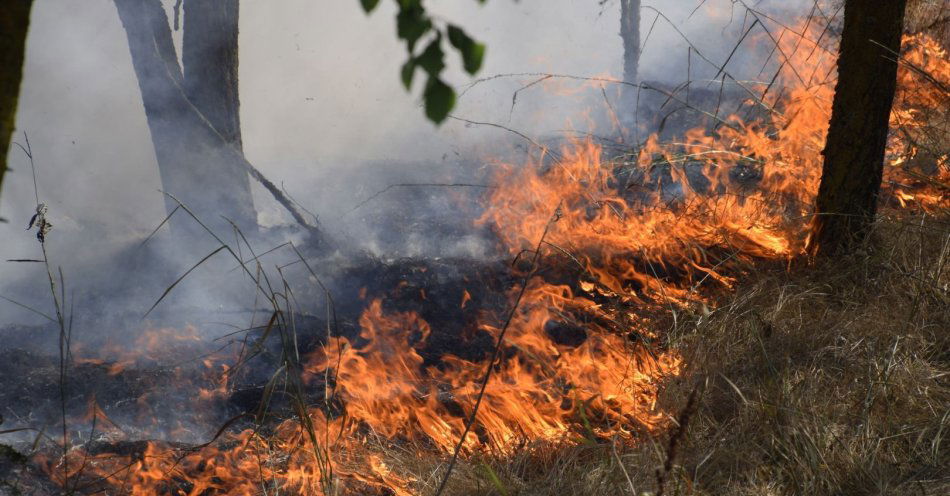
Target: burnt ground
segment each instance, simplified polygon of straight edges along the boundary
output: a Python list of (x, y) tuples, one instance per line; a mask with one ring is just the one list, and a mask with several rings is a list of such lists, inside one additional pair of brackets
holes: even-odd
[[(73, 360), (61, 389), (59, 358), (55, 354), (12, 346), (0, 351), (0, 405), (5, 422), (0, 427), (11, 429), (27, 427), (51, 431), (60, 429), (64, 406), (72, 428), (71, 437), (91, 452), (121, 454), (144, 449), (146, 443), (133, 441), (171, 439), (187, 433), (192, 445), (211, 439), (218, 427), (239, 414), (257, 411), (263, 398), (265, 384), (280, 364), (281, 341), (278, 333), (257, 329), (247, 332), (247, 343), (260, 342), (260, 350), (233, 375), (228, 396), (203, 408), (181, 408), (192, 401), (197, 385), (209, 385), (201, 360), (187, 360), (182, 357), (199, 357), (207, 350), (197, 346), (170, 349), (164, 358), (152, 356), (118, 370), (111, 369), (115, 363)], [(382, 297), (385, 311), (416, 312), (432, 326), (429, 338), (416, 349), (428, 365), (437, 366), (447, 353), (473, 361), (486, 360), (494, 347), (493, 337), (476, 326), (485, 317), (500, 322), (509, 306), (508, 291), (523, 280), (524, 263), (486, 262), (467, 259), (402, 259), (388, 262), (377, 260), (346, 269), (336, 290), (336, 318), (330, 325), (331, 335), (345, 336), (360, 348), (358, 317), (369, 300)], [(302, 355), (314, 350), (326, 342), (327, 320), (311, 315), (294, 315), (294, 331)], [(581, 270), (565, 258), (545, 258), (537, 274), (548, 281), (569, 285), (580, 294)], [(545, 329), (554, 342), (576, 347), (586, 340), (586, 330), (579, 323), (594, 317), (574, 316), (578, 321), (550, 322)], [(56, 329), (8, 327), (0, 331), (0, 340), (15, 342), (26, 333), (54, 333)], [(269, 410), (277, 419), (292, 416), (289, 399), (277, 394), (269, 400)], [(92, 398), (114, 426), (101, 419), (95, 435), (89, 436), (90, 402)], [(7, 474), (34, 474), (35, 468), (8, 463), (0, 466)], [(38, 431), (23, 431), (15, 448), (25, 453)], [(326, 384), (314, 384), (308, 392), (312, 398), (321, 398)], [(124, 432), (123, 442), (108, 434), (115, 427)], [(250, 425), (252, 417), (231, 424), (236, 429)], [(13, 449), (7, 450), (13, 459), (21, 460)], [(607, 330), (612, 327), (610, 322), (600, 322)], [(50, 441), (40, 444), (55, 449)], [(344, 405), (329, 405), (335, 410)]]
[[(102, 439), (112, 427), (102, 422), (90, 441), (88, 418), (92, 402), (131, 439), (168, 439), (188, 431), (194, 444), (207, 440), (229, 418), (242, 413), (256, 411), (262, 399), (264, 385), (279, 365), (281, 346), (279, 335), (255, 328), (247, 333), (246, 342), (261, 344), (261, 351), (246, 362), (232, 380), (233, 389), (223, 401), (209, 404), (212, 408), (181, 408), (191, 402), (198, 386), (209, 387), (206, 368), (198, 358), (221, 344), (190, 344), (147, 356), (119, 368), (114, 360), (93, 360), (84, 358), (96, 350), (75, 351), (63, 382), (55, 345), (59, 335), (55, 326), (10, 326), (0, 329), (0, 340), (9, 344), (0, 350), (0, 429), (32, 429), (17, 432), (14, 443), (18, 451), (26, 453), (39, 432), (60, 430), (64, 413), (70, 425), (76, 425), (70, 437), (79, 442), (95, 443), (95, 451), (124, 452), (145, 446)], [(433, 260), (402, 259), (390, 262), (375, 260), (346, 270), (334, 295), (338, 304), (331, 334), (348, 338), (360, 347), (358, 318), (368, 300), (384, 297), (386, 311), (415, 311), (432, 324), (433, 332), (425, 347), (418, 350), (428, 364), (437, 364), (446, 353), (477, 361), (490, 354), (493, 344), (492, 336), (476, 328), (477, 321), (489, 309), (502, 312), (507, 304), (506, 291), (518, 281), (506, 264), (457, 259)], [(294, 316), (294, 329), (302, 354), (313, 351), (327, 340), (327, 320), (304, 314)], [(291, 415), (286, 398), (273, 397), (269, 409), (280, 417)], [(27, 470), (5, 462), (0, 468), (10, 474)], [(471, 300), (463, 309), (461, 304), (466, 290)], [(16, 449), (5, 448), (13, 459), (19, 460)], [(322, 397), (319, 383), (313, 397)]]
[[(60, 363), (56, 348), (59, 333), (54, 326), (0, 328), (0, 340), (8, 344), (0, 352), (0, 412), (4, 417), (3, 429), (30, 428), (53, 431), (65, 415), (69, 423), (80, 425), (70, 437), (99, 451), (123, 453), (145, 445), (113, 440), (104, 434), (113, 426), (99, 426), (99, 435), (90, 435), (88, 417), (91, 399), (131, 440), (176, 439), (198, 444), (210, 438), (229, 419), (259, 409), (267, 381), (281, 364), (281, 333), (258, 328), (232, 338), (256, 350), (231, 377), (228, 394), (204, 408), (180, 408), (191, 401), (197, 387), (211, 388), (201, 357), (213, 349), (208, 343), (184, 345), (139, 359), (117, 370), (109, 359), (94, 361), (84, 359), (92, 350), (76, 351), (63, 383), (60, 376)], [(415, 348), (424, 360), (423, 367), (438, 366), (446, 354), (477, 362), (488, 358), (494, 347), (493, 337), (477, 327), (479, 322), (502, 322), (509, 307), (510, 290), (521, 282), (530, 265), (528, 252), (513, 263), (462, 258), (403, 258), (386, 261), (366, 255), (340, 270), (333, 280), (334, 315), (329, 324), (324, 316), (297, 314), (291, 319), (298, 349), (303, 356), (324, 344), (328, 334), (347, 337), (356, 347), (366, 346), (359, 336), (358, 318), (370, 300), (380, 298), (386, 312), (415, 312), (431, 325), (430, 337)], [(550, 283), (567, 285), (575, 292), (604, 305), (619, 304), (599, 292), (585, 293), (579, 285), (582, 280), (592, 281), (574, 261), (556, 253), (543, 259), (535, 274)], [(566, 315), (562, 321), (551, 321), (544, 327), (550, 338), (561, 345), (578, 346), (585, 341), (590, 323), (607, 330), (626, 332), (615, 323), (593, 315)], [(269, 411), (278, 418), (292, 415), (289, 398), (279, 393), (268, 399)], [(652, 263), (648, 270), (672, 281), (686, 277), (672, 267)], [(15, 446), (26, 453), (35, 436), (22, 431)], [(312, 398), (322, 398), (327, 385), (315, 381), (307, 392)], [(643, 178), (622, 177), (623, 168), (617, 170), (618, 185), (642, 182)], [(232, 423), (233, 429), (249, 425), (251, 417)], [(626, 258), (646, 267), (633, 252)], [(344, 405), (328, 405), (335, 411)]]
[[(210, 439), (221, 425), (242, 414), (259, 410), (266, 382), (280, 365), (282, 345), (279, 333), (257, 328), (236, 339), (258, 349), (232, 376), (227, 396), (203, 409), (181, 408), (195, 393), (196, 385), (208, 386), (207, 373), (199, 358), (211, 349), (206, 345), (167, 351), (167, 356), (138, 361), (117, 371), (114, 362), (73, 361), (62, 383), (59, 358), (55, 352), (59, 331), (49, 326), (34, 328), (14, 326), (0, 329), (0, 341), (7, 343), (0, 351), (0, 414), (4, 417), (0, 429), (30, 428), (53, 431), (62, 421), (64, 407), (70, 423), (88, 415), (91, 399), (133, 441), (117, 441), (103, 434), (91, 436), (80, 429), (70, 436), (92, 453), (136, 454), (144, 450), (146, 440), (179, 439), (195, 445)], [(508, 296), (530, 267), (529, 254), (513, 262), (467, 258), (409, 257), (385, 260), (366, 255), (351, 261), (333, 277), (334, 316), (329, 323), (324, 315), (301, 314), (293, 316), (293, 332), (302, 355), (314, 350), (326, 342), (327, 334), (347, 337), (357, 348), (366, 344), (360, 341), (358, 319), (369, 300), (380, 298), (386, 311), (416, 312), (431, 325), (432, 333), (417, 349), (426, 366), (438, 366), (444, 356), (451, 355), (478, 362), (490, 355), (494, 345), (491, 335), (477, 327), (478, 321), (502, 321), (510, 304)], [(378, 214), (367, 214), (370, 224), (400, 225), (418, 237), (449, 239), (471, 233), (471, 218), (437, 223), (415, 220), (403, 210), (382, 209)], [(658, 185), (665, 196), (674, 200), (682, 194), (670, 179), (668, 164), (657, 164), (649, 178), (622, 166), (615, 171), (616, 186), (632, 204), (640, 200), (638, 184)], [(619, 304), (601, 293), (586, 294), (580, 287), (584, 271), (568, 258), (557, 254), (544, 259), (536, 274), (551, 283), (568, 285), (575, 292), (604, 305)], [(590, 322), (608, 331), (626, 332), (615, 323), (592, 315), (568, 315), (561, 321), (550, 321), (544, 328), (552, 340), (566, 346), (579, 346), (586, 338)], [(19, 432), (15, 449), (0, 447), (0, 482), (43, 476), (18, 453), (29, 453), (36, 431)], [(398, 193), (412, 210), (431, 213), (434, 199), (406, 190)], [(277, 394), (269, 399), (269, 409), (277, 419), (292, 415), (288, 398)], [(686, 276), (663, 264), (650, 264), (650, 271), (672, 281)], [(685, 165), (694, 188), (702, 192), (709, 188), (698, 174), (700, 164)], [(755, 166), (737, 169), (736, 173), (752, 186), (757, 180)], [(307, 393), (314, 398), (322, 398), (326, 384), (315, 383)], [(230, 424), (236, 430), (251, 424), (251, 417)], [(670, 130), (687, 124), (670, 116)], [(492, 239), (490, 232), (476, 233), (483, 241)], [(627, 258), (646, 267), (635, 252)], [(48, 482), (36, 481), (35, 488), (51, 487)], [(56, 451), (53, 443), (45, 442), (40, 444)], [(688, 108), (675, 115), (689, 116)], [(344, 405), (327, 405), (333, 411)], [(463, 222), (469, 231), (460, 230)]]
[(7, 445), (0, 443), (0, 496), (51, 496), (61, 494), (61, 489), (50, 481), (39, 469), (29, 462), (29, 458)]

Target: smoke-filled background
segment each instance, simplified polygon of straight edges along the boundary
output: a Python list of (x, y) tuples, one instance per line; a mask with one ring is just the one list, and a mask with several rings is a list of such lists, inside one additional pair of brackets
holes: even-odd
[[(480, 182), (490, 181), (490, 159), (514, 156), (525, 141), (497, 128), (473, 126), (451, 120), (438, 127), (426, 120), (418, 101), (419, 77), (411, 94), (404, 91), (397, 74), (407, 54), (395, 35), (395, 7), (388, 2), (367, 18), (357, 1), (242, 0), (240, 19), (240, 95), (244, 150), (248, 160), (319, 217), (330, 235), (347, 241), (346, 246), (382, 255), (489, 256), (492, 247), (476, 234), (404, 236), (406, 224), (381, 222), (373, 213), (406, 210), (406, 193), (386, 193), (354, 211), (355, 207), (389, 184), (421, 182)], [(140, 316), (180, 271), (178, 267), (156, 276), (147, 270), (176, 259), (184, 268), (207, 254), (208, 240), (175, 240), (175, 256), (136, 259), (134, 268), (125, 265), (130, 257), (113, 255), (140, 242), (165, 216), (158, 170), (124, 30), (111, 0), (37, 0), (33, 10), (17, 123), (16, 142), (27, 132), (34, 152), (40, 200), (49, 204), (53, 228), (48, 246), (52, 264), (63, 267), (69, 292), (97, 295), (95, 308), (83, 309), (88, 318), (129, 312)], [(618, 0), (493, 0), (482, 6), (475, 1), (429, 2), (438, 18), (458, 23), (489, 48), (479, 77), (510, 73), (550, 73), (621, 78), (622, 58)], [(461, 74), (457, 53), (447, 53), (450, 79), (463, 95), (453, 113), (461, 118), (504, 125), (537, 139), (568, 135), (567, 131), (615, 133), (599, 86), (558, 80), (523, 91), (513, 106), (512, 92), (536, 78), (527, 76), (492, 80), (465, 89), (475, 79)], [(728, 0), (644, 2), (641, 17), (640, 79), (676, 83), (687, 78), (687, 44), (676, 30), (685, 34), (710, 60), (723, 63), (751, 21)], [(0, 215), (10, 222), (0, 225), (0, 259), (38, 258), (40, 249), (33, 235), (23, 230), (35, 207), (32, 173), (25, 155), (12, 146), (0, 203)], [(0, 295), (49, 311), (51, 304), (42, 264), (1, 262)], [(223, 309), (236, 293), (246, 297), (254, 292), (223, 289), (225, 278), (211, 283), (181, 287), (193, 309)], [(262, 188), (254, 184), (259, 220), (266, 227), (290, 222)], [(0, 324), (37, 322), (39, 316), (5, 301), (0, 301)], [(733, 72), (754, 77), (764, 54), (745, 51), (729, 62)], [(777, 2), (756, 5), (784, 19), (811, 6), (811, 1)], [(433, 196), (428, 207), (458, 208), (459, 196), (451, 191), (409, 192)], [(693, 80), (713, 77), (717, 71), (693, 57), (688, 69)], [(136, 278), (134, 296), (108, 294), (116, 280)], [(208, 273), (229, 271), (227, 262), (202, 268)], [(607, 98), (617, 101), (618, 88), (607, 86)], [(425, 217), (429, 212), (407, 211), (406, 218)], [(174, 0), (165, 2), (170, 20)], [(655, 16), (654, 7), (670, 20)]]

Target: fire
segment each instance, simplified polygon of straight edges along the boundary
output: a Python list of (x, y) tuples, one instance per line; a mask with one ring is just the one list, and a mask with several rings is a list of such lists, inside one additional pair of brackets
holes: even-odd
[[(267, 438), (249, 429), (197, 450), (181, 450), (159, 443), (149, 443), (141, 454), (133, 457), (75, 451), (65, 461), (44, 460), (48, 472), (64, 484), (80, 470), (101, 476), (111, 488), (134, 494), (151, 494), (160, 489), (177, 494), (197, 495), (209, 490), (240, 494), (256, 494), (261, 480), (306, 493), (323, 493), (325, 475), (331, 472), (373, 486), (385, 486), (399, 494), (411, 494), (407, 488), (413, 481), (392, 470), (376, 453), (366, 453), (360, 444), (370, 435), (427, 446), (448, 454), (460, 438), (476, 398), (486, 364), (446, 355), (443, 367), (425, 366), (417, 350), (431, 334), (430, 325), (413, 312), (387, 312), (381, 299), (372, 300), (360, 318), (361, 338), (366, 344), (359, 347), (344, 338), (333, 338), (309, 359), (304, 376), (310, 382), (333, 378), (333, 396), (345, 406), (345, 415), (330, 416), (320, 407), (306, 411), (316, 439), (330, 443), (320, 448), (327, 458), (323, 460), (307, 447), (310, 438), (305, 425), (296, 420), (286, 420)], [(567, 441), (603, 436), (633, 437), (638, 433), (652, 432), (664, 426), (664, 416), (655, 407), (655, 398), (663, 378), (679, 373), (680, 361), (674, 353), (649, 351), (630, 342), (629, 338), (591, 329), (581, 343), (557, 344), (547, 335), (545, 324), (572, 308), (592, 310), (597, 305), (583, 298), (575, 298), (567, 286), (551, 287), (533, 278), (505, 341), (512, 351), (500, 364), (496, 377), (488, 385), (477, 419), (477, 428), (466, 438), (465, 449), (470, 452), (487, 445), (502, 454), (527, 441)], [(93, 403), (89, 411), (104, 425), (113, 425)], [(500, 330), (485, 324), (485, 329), (497, 336)]]
[[(821, 174), (822, 155), (835, 83), (835, 47), (819, 45), (824, 27), (811, 23), (803, 36), (780, 36), (776, 51), (783, 59), (774, 83), (747, 86), (752, 95), (745, 108), (759, 108), (763, 116), (750, 120), (736, 114), (723, 117), (714, 133), (703, 127), (688, 130), (680, 143), (660, 143), (656, 135), (649, 137), (635, 156), (605, 159), (601, 147), (589, 141), (572, 142), (556, 157), (544, 156), (526, 166), (503, 166), (481, 222), (492, 225), (512, 254), (532, 249), (548, 228), (548, 220), (555, 211), (560, 219), (547, 232), (545, 243), (579, 261), (589, 277), (613, 291), (639, 301), (683, 304), (704, 299), (694, 284), (715, 282), (728, 289), (733, 283), (726, 258), (790, 258), (804, 253), (805, 220), (810, 215)], [(885, 187), (902, 206), (915, 202), (924, 208), (947, 207), (950, 174), (947, 109), (950, 105), (950, 63), (943, 47), (924, 35), (906, 36), (899, 74), (899, 88), (891, 118), (890, 160)], [(928, 162), (936, 170), (925, 176), (906, 167), (919, 156), (922, 142), (929, 144)], [(774, 102), (763, 96), (775, 85), (785, 90)], [(887, 187), (912, 181), (914, 193)], [(752, 185), (742, 179), (742, 171), (759, 177)], [(668, 171), (668, 178), (656, 173), (658, 168)]]
[[(496, 365), (445, 354), (433, 365), (419, 354), (435, 330), (418, 313), (387, 310), (386, 299), (360, 293), (368, 302), (359, 320), (359, 339), (332, 337), (306, 360), (301, 380), (326, 391), (320, 407), (311, 406), (265, 434), (253, 429), (224, 434), (216, 442), (187, 451), (155, 441), (135, 456), (72, 451), (64, 460), (39, 460), (64, 484), (82, 468), (101, 477), (100, 485), (128, 494), (205, 494), (211, 490), (235, 494), (259, 494), (263, 486), (324, 495), (343, 477), (408, 495), (413, 481), (362, 445), (370, 438), (446, 455), (453, 451), (479, 398), (485, 367), (494, 366), (471, 431), (462, 443), (464, 453), (486, 450), (505, 455), (527, 441), (579, 442), (613, 437), (628, 441), (665, 428), (667, 417), (655, 404), (663, 381), (680, 373), (684, 365), (675, 351), (661, 347), (652, 317), (671, 308), (706, 307), (717, 293), (735, 285), (747, 261), (788, 260), (803, 253), (807, 223), (821, 174), (821, 158), (833, 95), (836, 49), (825, 39), (822, 25), (808, 24), (802, 36), (782, 33), (775, 53), (781, 67), (774, 82), (749, 84), (751, 115), (724, 115), (715, 130), (693, 128), (677, 143), (662, 143), (653, 135), (631, 156), (609, 157), (591, 141), (574, 141), (556, 155), (546, 153), (529, 164), (500, 166), (479, 224), (491, 226), (510, 256), (521, 259), (541, 247), (542, 259), (572, 267), (572, 281), (551, 281), (527, 268), (523, 285), (508, 289), (513, 311)], [(947, 206), (948, 159), (946, 135), (931, 137), (934, 124), (946, 126), (947, 95), (939, 89), (950, 86), (950, 63), (939, 44), (920, 35), (905, 39), (906, 53), (899, 74), (900, 89), (891, 119), (888, 182), (915, 184), (892, 189), (899, 204), (935, 208)], [(220, 377), (199, 393), (199, 402), (227, 396), (229, 368), (211, 359), (204, 365)], [(502, 336), (501, 317), (485, 313), (478, 326), (497, 340)], [(140, 343), (144, 351), (171, 339), (157, 331)], [(937, 171), (924, 177), (909, 166), (930, 158)], [(466, 289), (459, 305), (464, 308), (474, 300)], [(127, 357), (113, 365), (125, 367), (140, 358)], [(91, 406), (92, 418), (106, 418), (100, 408)]]
[[(902, 207), (915, 205), (927, 211), (950, 207), (950, 201), (947, 194), (950, 189), (950, 122), (950, 60), (946, 49), (934, 40), (924, 35), (906, 36), (903, 41), (904, 49), (898, 74), (898, 89), (890, 119), (891, 132), (887, 149), (890, 167), (885, 167), (885, 185)], [(910, 194), (906, 189), (914, 189)]]
[[(615, 420), (616, 424), (602, 429), (603, 435), (628, 430), (631, 419), (649, 430), (661, 424), (661, 415), (652, 408), (659, 379), (677, 372), (680, 363), (674, 355), (662, 355), (656, 359), (640, 356), (643, 366), (633, 366), (629, 345), (619, 336), (592, 334), (578, 347), (556, 345), (545, 333), (543, 324), (554, 318), (553, 311), (572, 301), (567, 288), (560, 288), (560, 294), (549, 294), (541, 281), (534, 279), (507, 339), (515, 353), (501, 365), (496, 380), (490, 382), (477, 417), (485, 439), (470, 435), (464, 445), (471, 450), (486, 442), (502, 453), (521, 440), (558, 440), (577, 427), (577, 411), (572, 402), (596, 399), (604, 414)], [(336, 379), (336, 393), (346, 406), (347, 416), (388, 439), (402, 438), (419, 443), (431, 443), (449, 453), (465, 429), (464, 420), (471, 412), (485, 365), (450, 356), (443, 357), (444, 367), (422, 367), (423, 360), (406, 336), (422, 347), (430, 332), (429, 325), (414, 313), (384, 312), (382, 300), (375, 299), (360, 318), (361, 337), (370, 343), (359, 349), (343, 338), (332, 340), (308, 365), (310, 380), (320, 379), (331, 369)], [(497, 336), (499, 330), (485, 325), (485, 329)]]

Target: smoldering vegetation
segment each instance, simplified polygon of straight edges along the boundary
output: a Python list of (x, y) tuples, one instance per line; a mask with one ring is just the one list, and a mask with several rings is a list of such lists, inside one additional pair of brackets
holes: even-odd
[[(762, 267), (711, 312), (686, 313), (659, 323), (670, 328), (669, 341), (683, 352), (689, 371), (666, 388), (660, 399), (681, 422), (692, 392), (700, 399), (687, 420), (689, 434), (672, 453), (666, 437), (631, 448), (620, 443), (569, 447), (542, 443), (530, 445), (513, 458), (477, 457), (462, 464), (447, 494), (603, 494), (607, 492), (655, 492), (662, 473), (667, 494), (690, 492), (697, 494), (944, 494), (950, 487), (946, 472), (946, 409), (950, 394), (945, 379), (950, 321), (946, 295), (948, 243), (946, 220), (923, 216), (880, 219), (866, 254), (791, 273), (781, 265)], [(393, 452), (394, 466), (422, 477), (432, 462)]]
[[(612, 6), (492, 4), (472, 20), (493, 51), (487, 80), (468, 81), (455, 74), (462, 95), (458, 117), (437, 130), (422, 120), (421, 108), (397, 86), (398, 54), (379, 19), (331, 9), (323, 14), (380, 28), (356, 42), (336, 24), (320, 35), (287, 19), (261, 21), (259, 4), (244, 2), (241, 81), (245, 153), (333, 244), (315, 243), (260, 184), (252, 186), (261, 230), (243, 233), (227, 227), (228, 211), (176, 209), (174, 220), (190, 225), (188, 237), (168, 229), (140, 102), (122, 50), (89, 56), (72, 74), (94, 73), (100, 82), (76, 94), (94, 94), (112, 120), (80, 132), (93, 104), (68, 101), (62, 110), (41, 103), (60, 82), (40, 83), (58, 59), (37, 48), (20, 119), (33, 144), (39, 200), (48, 203), (54, 223), (42, 264), (34, 234), (11, 222), (5, 258), (33, 259), (0, 266), (0, 342), (0, 371), (3, 442), (0, 460), (0, 491), (97, 493), (145, 487), (171, 494), (224, 492), (240, 486), (311, 493), (393, 494), (434, 492), (445, 473), (446, 442), (466, 420), (480, 374), (463, 375), (465, 384), (451, 382), (460, 364), (496, 364), (502, 385), (516, 384), (510, 369), (537, 367), (547, 390), (534, 404), (560, 403), (551, 416), (567, 424), (558, 442), (519, 431), (507, 445), (488, 426), (471, 423), (472, 439), (497, 451), (466, 449), (444, 494), (595, 494), (649, 491), (750, 494), (773, 491), (825, 494), (946, 490), (944, 424), (946, 344), (946, 213), (887, 213), (862, 256), (819, 267), (737, 253), (705, 240), (684, 245), (708, 262), (715, 277), (638, 250), (621, 252), (629, 270), (615, 276), (634, 298), (618, 293), (590, 270), (605, 257), (592, 246), (562, 246), (547, 229), (517, 254), (511, 250), (509, 227), (486, 217), (501, 169), (527, 163), (549, 177), (574, 143), (595, 143), (607, 171), (601, 198), (568, 199), (563, 209), (593, 223), (611, 208), (627, 216), (652, 200), (672, 210), (726, 192), (685, 146), (642, 162), (639, 147), (649, 133), (674, 143), (692, 128), (718, 129), (729, 112), (751, 120), (768, 117), (769, 109), (748, 103), (748, 88), (773, 60), (769, 45), (742, 46), (748, 23), (728, 8), (676, 5), (644, 16), (643, 86), (635, 93), (607, 80), (619, 59)], [(657, 399), (654, 417), (603, 400), (551, 369), (562, 359), (607, 342), (647, 377), (635, 391)], [(557, 307), (539, 328), (554, 357), (534, 355), (530, 344), (495, 345), (511, 321), (530, 279), (584, 303)], [(369, 424), (354, 391), (340, 392), (344, 363), (368, 376), (383, 374), (373, 405), (404, 402), (417, 408), (401, 420)], [(28, 162), (19, 157), (3, 195), (4, 215), (17, 222), (35, 207)], [(755, 155), (730, 164), (728, 185), (755, 193), (764, 175)], [(704, 299), (667, 305), (638, 273)], [(696, 47), (750, 79), (728, 81), (693, 52)], [(432, 410), (450, 425), (439, 435), (413, 431)], [(585, 31), (564, 35), (579, 19), (610, 26), (602, 39)], [(771, 12), (795, 17), (813, 6), (811, 2), (780, 3)], [(53, 30), (62, 9), (39, 13), (37, 32)], [(98, 35), (124, 50), (119, 24), (108, 24)], [(618, 118), (616, 106), (633, 94), (639, 113)], [(328, 57), (327, 41), (353, 45), (346, 57)], [(441, 16), (466, 16), (468, 7), (440, 7)], [(252, 469), (236, 461), (242, 452), (259, 456)], [(779, 205), (779, 216), (794, 217), (800, 206)], [(332, 436), (355, 443), (333, 450)], [(85, 28), (61, 36), (88, 39)], [(521, 50), (523, 37), (544, 41)], [(88, 164), (90, 175), (64, 172)], [(63, 123), (37, 126), (62, 113)]]
[[(364, 252), (385, 258), (413, 256), (488, 257), (495, 255), (492, 236), (471, 226), (479, 214), (478, 199), (491, 182), (491, 162), (520, 162), (532, 144), (501, 128), (454, 121), (435, 131), (396, 82), (399, 48), (386, 32), (385, 11), (366, 20), (356, 8), (338, 8), (330, 13), (344, 22), (367, 23), (370, 39), (357, 43), (336, 42), (361, 51), (360, 62), (321, 59), (334, 50), (319, 51), (327, 38), (347, 36), (340, 28), (324, 32), (286, 17), (259, 24), (261, 6), (248, 2), (242, 22), (242, 107), (246, 154), (306, 210), (317, 215), (329, 235), (340, 240), (344, 252)], [(214, 240), (200, 232), (190, 238), (164, 241), (167, 225), (144, 248), (137, 247), (165, 217), (148, 136), (122, 30), (108, 1), (85, 9), (53, 2), (37, 6), (18, 127), (29, 134), (36, 152), (38, 188), (42, 200), (50, 204), (58, 241), (50, 246), (51, 259), (63, 267), (74, 295), (89, 302), (76, 307), (96, 337), (105, 329), (123, 329), (148, 308), (168, 283), (215, 247)], [(496, 49), (483, 74), (542, 73), (593, 76), (612, 72), (620, 59), (615, 8), (571, 6), (498, 5), (486, 11), (460, 6), (443, 14), (458, 17), (477, 11), (472, 28)], [(619, 99), (620, 87), (607, 83), (602, 91), (575, 92), (574, 86), (589, 84), (556, 79), (519, 91), (532, 78), (505, 77), (479, 83), (464, 91), (457, 114), (476, 122), (496, 123), (525, 134), (555, 149), (578, 130), (607, 136), (616, 125), (606, 104)], [(698, 21), (687, 6), (666, 6), (645, 44), (640, 71), (643, 77), (672, 90), (686, 72), (684, 57), (664, 57), (670, 45), (686, 52), (690, 46), (671, 26), (688, 23), (689, 43), (704, 45), (711, 58), (727, 59), (729, 42), (742, 36), (742, 23), (715, 15), (723, 23)], [(18, 228), (33, 213), (33, 187), (29, 164), (15, 147), (11, 155), (12, 169), (3, 195), (5, 259), (36, 258), (34, 240)], [(246, 310), (251, 304), (238, 300), (232, 278), (222, 277), (211, 259), (157, 311), (178, 300), (195, 309), (227, 307), (229, 312)], [(3, 263), (4, 295), (33, 307), (49, 304), (45, 285), (30, 264)], [(662, 126), (669, 134), (695, 124), (696, 112), (671, 109), (662, 94), (644, 91), (641, 104), (642, 134)], [(253, 189), (261, 223), (271, 231), (259, 248), (263, 252), (285, 241), (303, 238), (281, 207), (258, 184)], [(598, 36), (581, 29), (564, 38), (566, 20), (578, 17), (606, 27)], [(35, 315), (13, 304), (3, 309), (12, 322), (38, 323)], [(510, 17), (530, 23), (531, 35), (490, 26)], [(719, 90), (706, 83), (691, 95), (708, 107)], [(730, 63), (752, 66), (766, 54), (745, 50)], [(691, 63), (689, 78), (711, 77), (716, 71), (707, 64)], [(175, 312), (181, 322), (208, 318), (183, 308)], [(219, 221), (228, 211), (199, 212), (204, 222)], [(544, 41), (544, 46), (525, 46), (516, 39), (521, 36)], [(77, 19), (67, 30), (59, 24), (64, 16)], [(277, 64), (271, 53), (293, 58)], [(87, 167), (96, 172), (88, 175), (74, 173)], [(547, 54), (559, 52), (571, 55), (553, 59)], [(454, 74), (463, 89), (471, 83)], [(170, 20), (174, 2), (165, 2)], [(798, 7), (782, 4), (777, 13)], [(199, 283), (202, 274), (216, 274)]]

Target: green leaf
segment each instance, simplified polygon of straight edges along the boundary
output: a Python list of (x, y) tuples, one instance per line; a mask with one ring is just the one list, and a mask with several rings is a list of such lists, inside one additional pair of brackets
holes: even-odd
[(416, 59), (411, 57), (403, 65), (401, 69), (401, 79), (404, 86), (406, 90), (410, 89), (416, 67)]
[(484, 57), (485, 49), (485, 45), (478, 43), (470, 37), (460, 28), (454, 25), (449, 25), (447, 29), (448, 36), (451, 44), (459, 51), (462, 56), (464, 68), (470, 74), (476, 73), (480, 68)]
[(380, 0), (360, 0), (362, 6), (364, 10), (367, 14), (372, 12), (377, 6)]
[(462, 29), (455, 25), (449, 24), (447, 28), (447, 33), (451, 44), (456, 48), (461, 50), (464, 45), (474, 43), (474, 42)]
[(480, 68), (483, 61), (486, 48), (484, 44), (479, 43), (475, 43), (470, 46), (468, 50), (463, 51), (463, 63), (466, 71), (470, 74), (475, 74)]
[(432, 40), (426, 48), (416, 59), (417, 64), (432, 76), (437, 76), (445, 68), (444, 59), (444, 53), (441, 48), (441, 36), (438, 36)]
[(432, 23), (425, 14), (425, 10), (419, 4), (408, 6), (403, 6), (397, 15), (397, 34), (399, 38), (406, 41), (409, 52), (413, 52), (416, 42), (432, 28)]
[(456, 97), (453, 89), (446, 84), (438, 77), (429, 75), (424, 95), (424, 99), (425, 111), (428, 118), (437, 124), (442, 122), (448, 115), (454, 106)]

